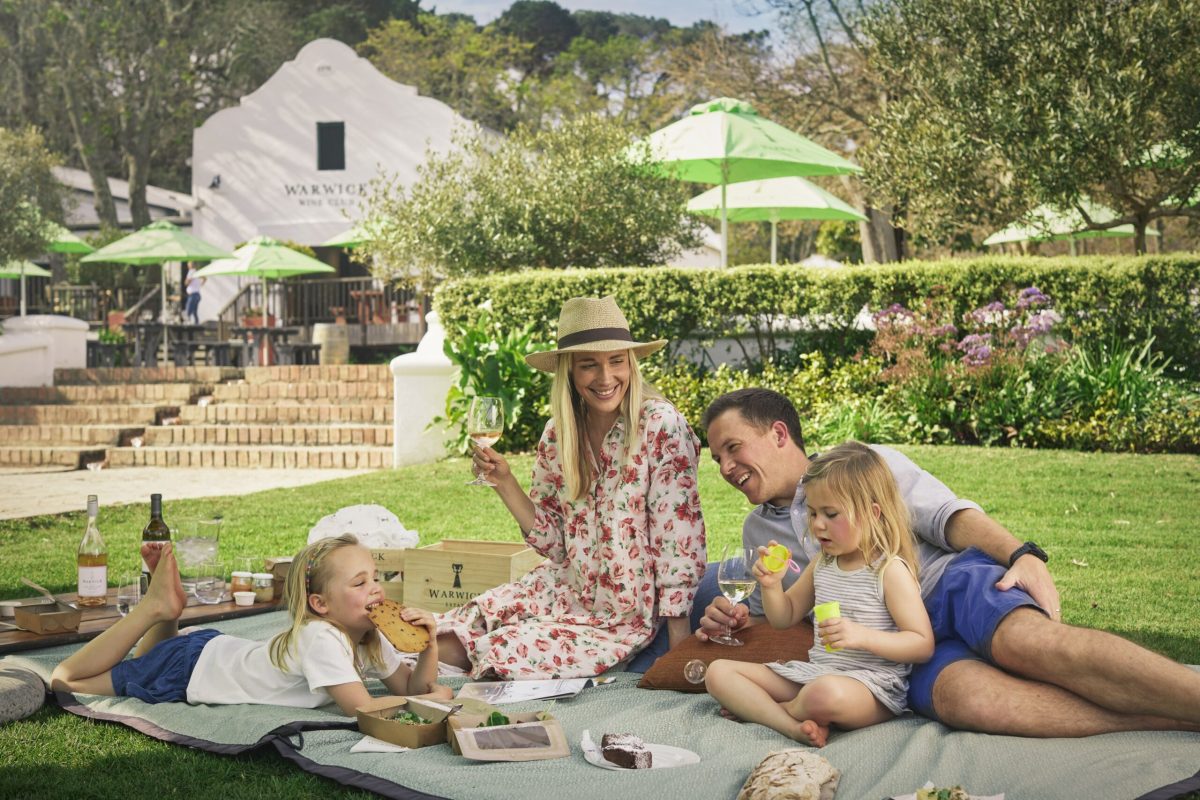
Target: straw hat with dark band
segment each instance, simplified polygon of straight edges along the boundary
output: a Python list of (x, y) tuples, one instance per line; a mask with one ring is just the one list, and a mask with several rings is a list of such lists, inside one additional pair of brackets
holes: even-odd
[(628, 322), (611, 295), (600, 299), (590, 298), (571, 298), (563, 304), (559, 317), (557, 349), (527, 355), (525, 359), (528, 364), (539, 370), (552, 373), (556, 370), (559, 354), (575, 352), (608, 352), (620, 350), (632, 350), (637, 358), (642, 358), (662, 348), (666, 343), (665, 338), (644, 343), (634, 341), (630, 332)]

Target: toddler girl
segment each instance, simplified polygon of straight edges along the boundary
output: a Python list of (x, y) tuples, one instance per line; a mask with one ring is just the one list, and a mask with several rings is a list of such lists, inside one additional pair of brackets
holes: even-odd
[(934, 637), (915, 573), (915, 544), (907, 513), (891, 473), (882, 459), (865, 445), (851, 441), (813, 459), (802, 481), (808, 508), (808, 534), (817, 538), (821, 551), (786, 593), (780, 588), (784, 570), (770, 571), (760, 557), (752, 570), (761, 587), (764, 611), (771, 626), (780, 629), (799, 624), (817, 604), (838, 600), (842, 616), (820, 622), (808, 660), (763, 665), (719, 660), (709, 666), (705, 680), (710, 693), (734, 716), (768, 726), (792, 738), (819, 747), (825, 745), (831, 724), (849, 730), (881, 722), (906, 711), (907, 677), (912, 665), (933, 657)]

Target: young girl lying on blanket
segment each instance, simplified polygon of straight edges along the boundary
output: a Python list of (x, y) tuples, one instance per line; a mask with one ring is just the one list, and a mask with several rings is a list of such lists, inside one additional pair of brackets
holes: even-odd
[[(291, 620), (291, 628), (268, 641), (250, 641), (211, 630), (193, 629), (180, 634), (177, 622), (187, 601), (171, 546), (143, 545), (142, 553), (154, 574), (145, 597), (123, 618), (56, 667), (51, 677), (52, 689), (109, 696), (132, 696), (151, 703), (182, 701), (215, 704), (253, 703), (315, 708), (333, 701), (349, 717), (370, 698), (363, 676), (377, 677), (396, 695), (426, 694), (447, 700), (453, 692), (436, 682), (438, 663), (435, 622), (428, 611), (405, 607), (402, 618), (429, 630), (431, 643), (410, 668), (369, 619), (367, 608), (384, 599), (370, 552), (350, 534), (316, 541), (294, 556), (284, 595)], [(123, 660), (140, 638), (135, 659)]]
[[(905, 711), (910, 665), (930, 660), (934, 650), (934, 637), (915, 574), (915, 545), (907, 512), (889, 469), (878, 454), (858, 442), (847, 442), (813, 459), (802, 481), (808, 508), (808, 534), (817, 538), (821, 551), (785, 594), (781, 586), (784, 569), (770, 571), (760, 557), (752, 570), (761, 587), (764, 612), (773, 627), (782, 629), (802, 622), (816, 604), (839, 601), (841, 615), (820, 623), (808, 661), (756, 664), (719, 660), (709, 665), (705, 681), (711, 695), (735, 717), (764, 724), (794, 739), (819, 747), (825, 745), (831, 724), (848, 730), (879, 723)], [(767, 556), (769, 548), (759, 547), (760, 555)]]

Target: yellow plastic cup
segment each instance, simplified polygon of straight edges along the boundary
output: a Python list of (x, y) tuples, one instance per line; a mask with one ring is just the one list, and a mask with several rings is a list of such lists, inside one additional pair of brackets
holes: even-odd
[[(841, 617), (840, 606), (839, 602), (835, 601), (829, 601), (815, 606), (813, 610), (815, 620), (818, 625), (825, 620), (835, 618)], [(825, 645), (826, 652), (832, 652), (841, 650), (843, 648)]]
[(767, 569), (772, 572), (778, 572), (786, 568), (790, 559), (790, 550), (784, 545), (777, 544), (768, 548), (768, 552), (760, 558)]

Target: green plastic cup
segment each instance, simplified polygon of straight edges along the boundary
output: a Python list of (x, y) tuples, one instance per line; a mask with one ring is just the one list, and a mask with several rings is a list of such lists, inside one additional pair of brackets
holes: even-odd
[[(823, 603), (815, 606), (813, 610), (815, 620), (818, 625), (822, 622), (828, 619), (837, 618), (841, 616), (840, 605), (837, 601)], [(841, 650), (843, 648), (824, 645), (826, 652), (832, 652)]]

